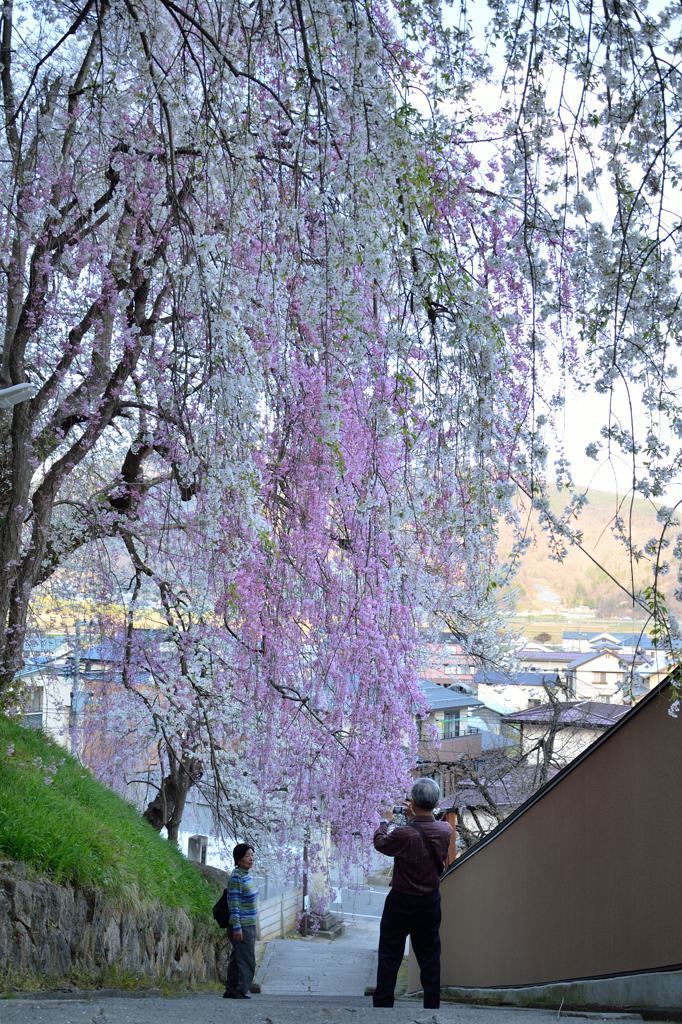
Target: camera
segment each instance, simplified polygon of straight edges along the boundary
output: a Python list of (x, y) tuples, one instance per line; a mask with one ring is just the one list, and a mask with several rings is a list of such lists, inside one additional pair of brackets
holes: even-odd
[(393, 815), (393, 819), (390, 827), (398, 826), (399, 827), (407, 824), (406, 808), (405, 804), (393, 806), (392, 811)]

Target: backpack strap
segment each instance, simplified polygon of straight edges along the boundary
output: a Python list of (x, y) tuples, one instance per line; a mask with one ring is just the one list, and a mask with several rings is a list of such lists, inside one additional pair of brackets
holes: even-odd
[(439, 880), (444, 870), (444, 865), (439, 858), (434, 845), (427, 836), (423, 828), (416, 821), (411, 820), (408, 824), (418, 831), (434, 863)]

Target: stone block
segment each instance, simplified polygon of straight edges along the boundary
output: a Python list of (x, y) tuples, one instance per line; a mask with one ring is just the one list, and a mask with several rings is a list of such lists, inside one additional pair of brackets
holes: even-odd
[(112, 916), (109, 920), (101, 937), (101, 941), (98, 945), (103, 965), (111, 966), (119, 957), (121, 950), (121, 945), (120, 928), (118, 920)]
[(40, 969), (42, 973), (55, 977), (65, 977), (70, 974), (72, 966), (71, 944), (68, 936), (56, 928), (49, 935), (45, 950), (45, 955)]
[(13, 913), (15, 917), (22, 921), (27, 928), (31, 927), (32, 914), (35, 895), (35, 887), (33, 883), (23, 879), (19, 879), (14, 882), (12, 897), (13, 907)]
[(28, 929), (19, 921), (15, 921), (12, 947), (10, 949), (10, 964), (15, 973), (25, 973), (32, 975), (36, 973), (33, 943)]
[(195, 865), (203, 876), (211, 883), (221, 888), (227, 887), (230, 876), (229, 872), (220, 869), (211, 865), (203, 864), (197, 864)]
[(121, 917), (120, 932), (120, 942), (121, 946), (120, 961), (121, 967), (134, 973), (142, 971), (142, 958), (140, 921), (130, 911), (124, 910)]

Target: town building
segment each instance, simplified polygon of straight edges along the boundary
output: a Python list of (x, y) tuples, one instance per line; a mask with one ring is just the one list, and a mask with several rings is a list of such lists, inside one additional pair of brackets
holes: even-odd
[(553, 695), (562, 693), (568, 698), (565, 682), (557, 672), (543, 673), (531, 670), (512, 672), (502, 672), (483, 669), (476, 672), (473, 682), (476, 695), (481, 702), (489, 706), (494, 706), (501, 709), (503, 714), (544, 703), (547, 699), (548, 689)]
[(534, 751), (540, 752), (554, 765), (563, 766), (580, 754), (600, 735), (628, 712), (629, 705), (587, 701), (570, 701), (549, 703), (504, 715), (503, 722), (517, 732), (521, 757), (527, 757)]
[(618, 704), (623, 702), (624, 695), (629, 691), (629, 675), (627, 664), (622, 661), (619, 652), (613, 649), (600, 649), (582, 654), (567, 664), (565, 671), (567, 692), (572, 698), (582, 701), (610, 702)]
[(23, 684), (22, 703), (22, 721), (26, 727), (43, 731), (67, 750), (71, 750), (71, 729), (74, 713), (73, 697), (74, 691), (74, 680), (73, 641), (67, 636), (61, 635), (34, 635), (27, 638), (24, 651), (24, 666), (17, 677)]
[(643, 631), (625, 632), (599, 632), (580, 630), (569, 630), (562, 633), (562, 649), (566, 651), (577, 651), (581, 653), (586, 653), (597, 649), (606, 648), (616, 649), (624, 653), (649, 652), (657, 648), (650, 636)]

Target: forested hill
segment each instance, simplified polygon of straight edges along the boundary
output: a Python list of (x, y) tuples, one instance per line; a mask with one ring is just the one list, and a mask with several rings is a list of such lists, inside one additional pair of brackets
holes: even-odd
[[(587, 606), (600, 615), (614, 615), (626, 613), (631, 606), (625, 593), (581, 550), (573, 547), (561, 563), (551, 558), (548, 536), (539, 528), (537, 516), (533, 513), (528, 520), (528, 530), (533, 542), (525, 555), (513, 585), (518, 594), (517, 603), (518, 610), (533, 610), (548, 609), (562, 605), (566, 607)], [(627, 524), (631, 518), (633, 539), (641, 547), (647, 540), (660, 534), (661, 526), (656, 517), (656, 507), (644, 499), (622, 502), (620, 508), (616, 494), (603, 491), (590, 491), (588, 504), (583, 511), (577, 524), (583, 535), (583, 547), (593, 558), (626, 587), (631, 588), (633, 574), (636, 589), (640, 589), (651, 582), (652, 564), (648, 557), (632, 564), (627, 552), (613, 531), (615, 517), (619, 515)], [(682, 612), (682, 605), (674, 600), (675, 571), (660, 580), (672, 611), (678, 615)], [(503, 524), (501, 528), (500, 550), (502, 555), (509, 550), (512, 533), (509, 525)], [(562, 509), (566, 501), (565, 492), (558, 492), (555, 487), (550, 495), (553, 511)]]

